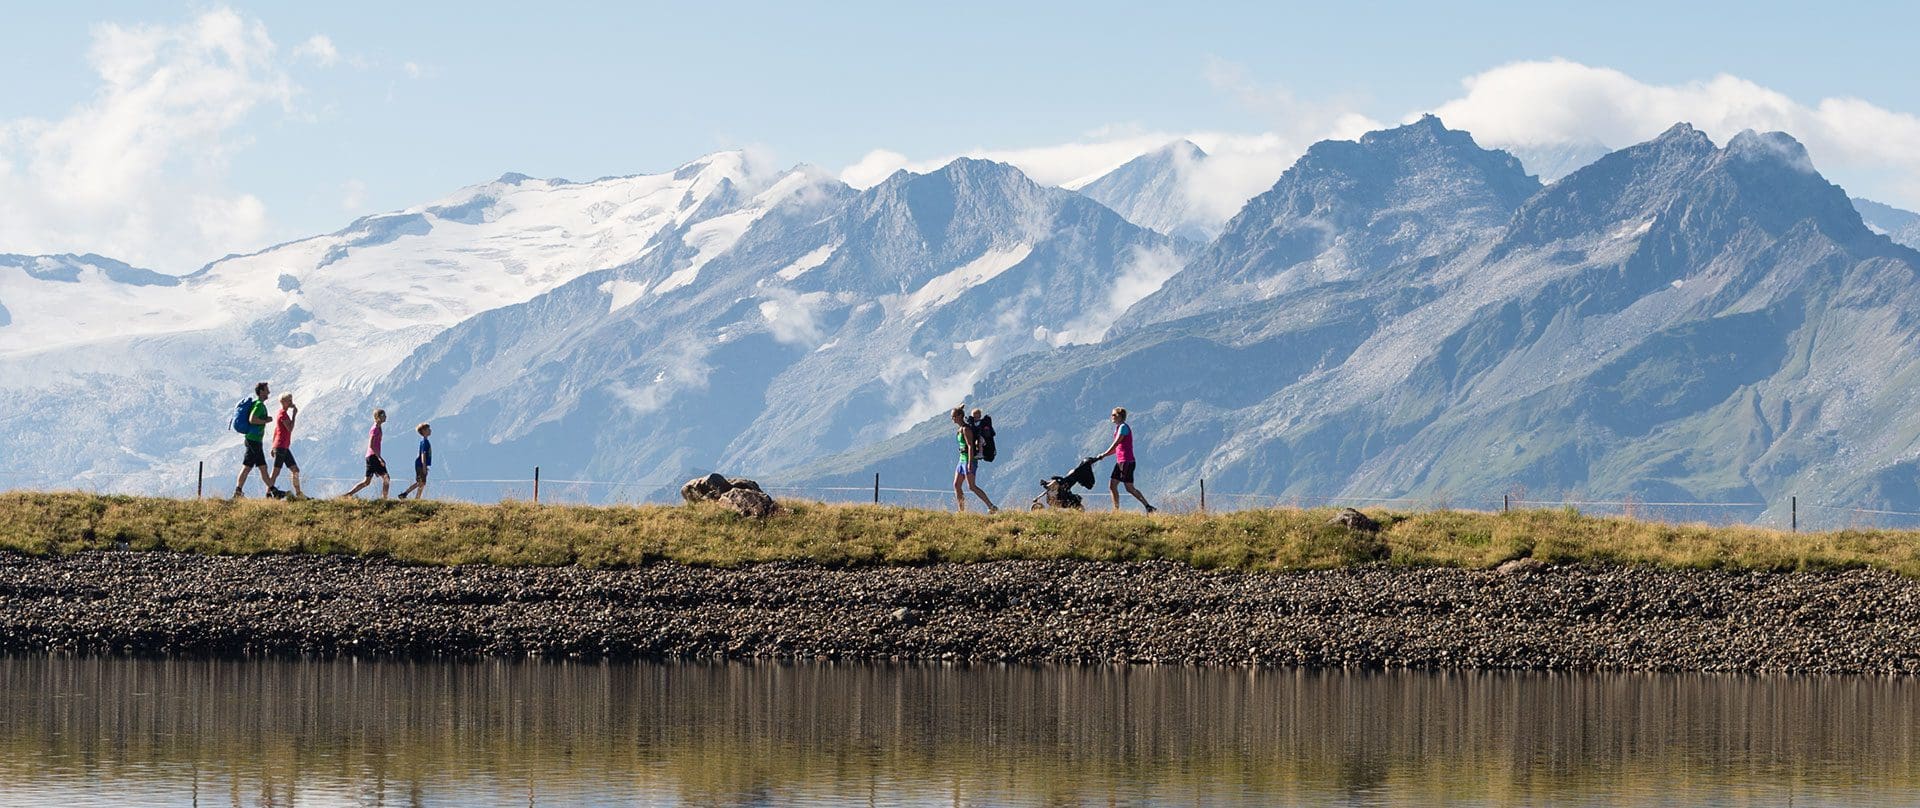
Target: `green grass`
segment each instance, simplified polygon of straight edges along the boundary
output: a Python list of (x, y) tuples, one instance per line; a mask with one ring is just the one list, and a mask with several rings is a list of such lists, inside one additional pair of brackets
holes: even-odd
[(538, 506), (521, 503), (487, 505), (435, 502), (185, 500), (64, 493), (0, 493), (0, 549), (42, 555), (126, 547), (217, 554), (313, 553), (384, 557), (425, 564), (633, 566), (658, 561), (717, 566), (798, 559), (834, 566), (912, 564), (1010, 559), (1174, 560), (1205, 568), (1260, 570), (1320, 569), (1362, 564), (1483, 568), (1526, 556), (1556, 563), (1646, 564), (1678, 568), (1770, 570), (1881, 568), (1920, 578), (1920, 532), (1860, 530), (1794, 534), (1765, 528), (1669, 524), (1584, 516), (1565, 510), (1529, 510), (1504, 514), (1445, 510), (1412, 513), (1368, 511), (1386, 526), (1374, 537), (1329, 524), (1333, 509), (1281, 509), (1146, 517), (1137, 513), (1011, 512), (991, 516), (880, 506), (789, 502), (785, 513), (762, 522), (749, 521), (720, 506)]

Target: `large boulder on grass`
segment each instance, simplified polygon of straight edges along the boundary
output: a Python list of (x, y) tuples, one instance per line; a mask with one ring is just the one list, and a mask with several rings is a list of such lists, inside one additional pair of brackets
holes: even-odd
[(1380, 528), (1380, 523), (1355, 508), (1345, 508), (1331, 520), (1328, 524), (1341, 524), (1355, 531), (1367, 533), (1376, 533)]
[(742, 488), (757, 492), (762, 492), (763, 490), (756, 481), (745, 478), (725, 478), (730, 488)]
[(719, 496), (718, 500), (745, 517), (753, 519), (765, 519), (778, 511), (778, 506), (771, 497), (760, 491), (744, 487), (735, 487)]
[(691, 479), (680, 488), (681, 495), (686, 502), (693, 503), (717, 500), (725, 493), (736, 486), (725, 477), (716, 472), (702, 477)]

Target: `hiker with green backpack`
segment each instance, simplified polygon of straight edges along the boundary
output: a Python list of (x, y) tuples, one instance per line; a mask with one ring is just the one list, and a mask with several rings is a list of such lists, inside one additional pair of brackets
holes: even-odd
[(244, 488), (249, 472), (257, 469), (258, 474), (270, 495), (274, 491), (273, 484), (268, 475), (268, 462), (264, 449), (264, 427), (270, 422), (266, 402), (270, 394), (269, 383), (262, 381), (255, 385), (253, 397), (245, 399), (237, 404), (232, 427), (244, 436), (244, 449), (243, 466), (236, 481), (233, 498), (244, 498)]

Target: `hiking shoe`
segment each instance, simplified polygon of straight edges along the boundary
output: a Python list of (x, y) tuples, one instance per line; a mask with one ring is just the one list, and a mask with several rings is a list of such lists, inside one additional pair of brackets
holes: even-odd
[(998, 513), (1000, 509), (995, 506), (990, 506), (987, 512), (989, 515)]
[(403, 492), (397, 495), (397, 499), (404, 500), (408, 498), (408, 492)]
[(273, 499), (284, 499), (287, 493), (275, 487), (269, 487), (266, 493), (266, 497)]
[(232, 494), (231, 498), (236, 499), (245, 498), (245, 496), (242, 489), (236, 488)]
[(1153, 506), (1149, 505), (1145, 505), (1145, 513), (1149, 515), (1155, 513), (1158, 509)]

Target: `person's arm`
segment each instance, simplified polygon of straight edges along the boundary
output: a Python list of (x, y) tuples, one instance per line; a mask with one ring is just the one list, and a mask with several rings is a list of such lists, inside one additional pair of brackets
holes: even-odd
[(271, 422), (267, 414), (264, 406), (257, 406), (249, 413), (249, 422), (255, 425), (265, 425)]
[(962, 430), (966, 461), (972, 463), (978, 454), (978, 441), (974, 431), (970, 426), (963, 426)]
[(1107, 450), (1095, 457), (1096, 460), (1103, 459), (1116, 453), (1120, 442), (1120, 436), (1118, 430), (1116, 430), (1115, 437)]

